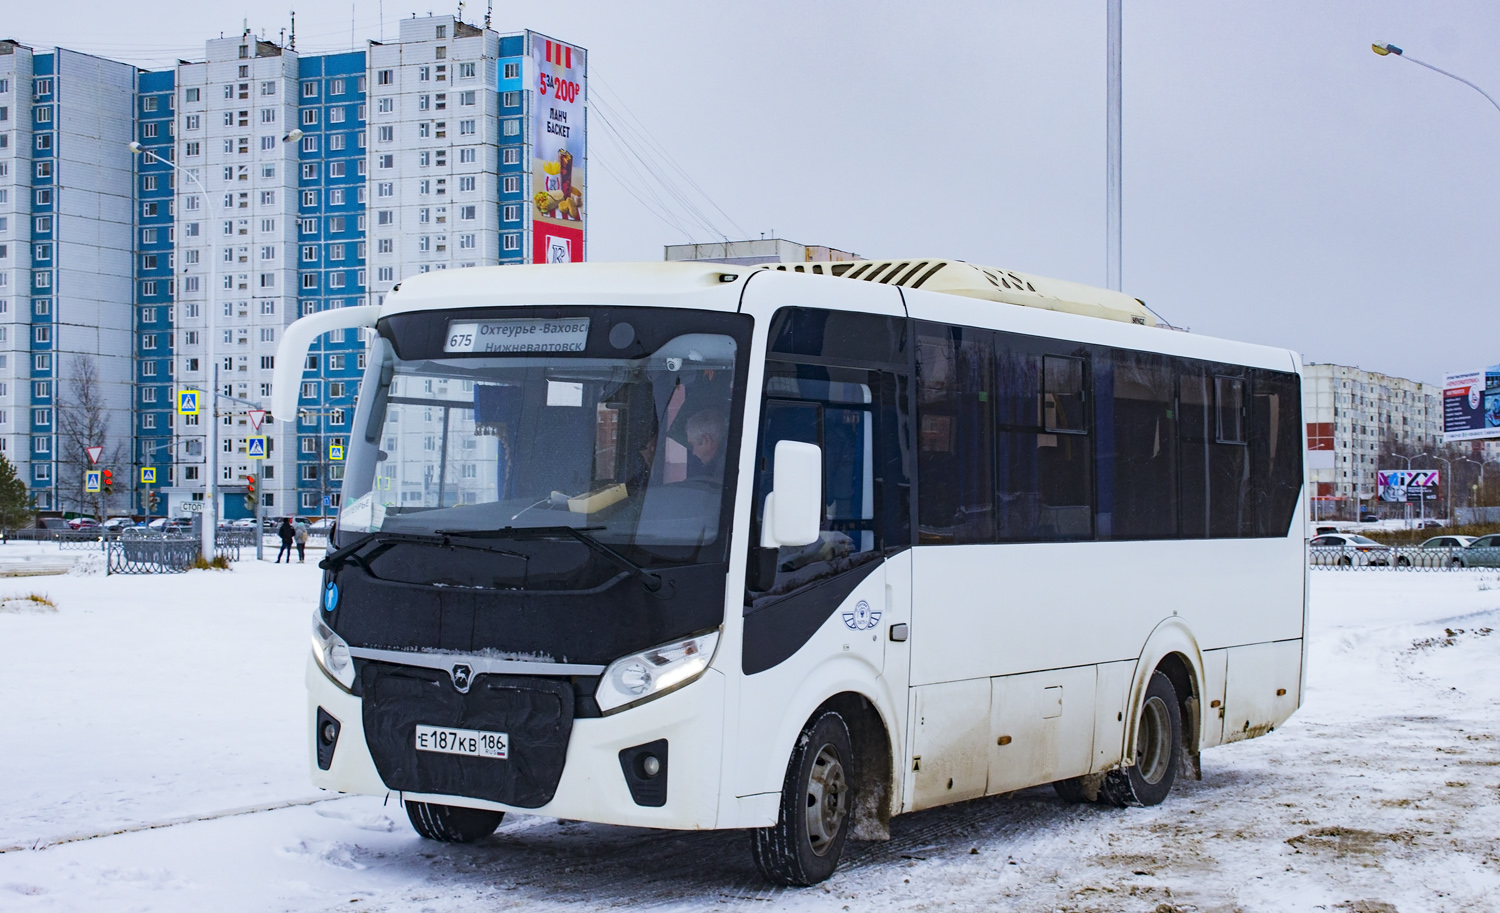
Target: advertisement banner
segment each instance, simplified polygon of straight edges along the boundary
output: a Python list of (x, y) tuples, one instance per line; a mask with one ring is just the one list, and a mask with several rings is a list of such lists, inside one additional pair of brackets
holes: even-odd
[(1500, 364), (1480, 370), (1446, 375), (1443, 396), (1443, 430), (1445, 443), (1486, 438), (1500, 438)]
[(531, 115), (533, 263), (581, 262), (584, 258), (586, 129), (586, 50), (559, 42), (536, 33), (528, 33), (531, 49), (531, 63), (535, 76)]
[(1440, 481), (1440, 470), (1390, 470), (1377, 472), (1377, 486), (1379, 500), (1387, 502), (1401, 502), (1423, 500), (1437, 500)]

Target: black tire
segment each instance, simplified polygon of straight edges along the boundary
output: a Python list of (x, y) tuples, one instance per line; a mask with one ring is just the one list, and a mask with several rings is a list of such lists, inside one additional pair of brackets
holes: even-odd
[(790, 756), (776, 826), (752, 830), (752, 851), (757, 868), (765, 879), (780, 886), (809, 886), (830, 878), (837, 866), (851, 825), (851, 813), (854, 806), (852, 766), (854, 760), (848, 728), (840, 713), (827, 711), (814, 718), (802, 731)]
[(1347, 556), (1339, 557), (1338, 564), (1340, 566), (1349, 567), (1353, 565), (1353, 561), (1351, 557)]
[(1151, 806), (1161, 803), (1171, 791), (1182, 759), (1182, 723), (1176, 692), (1170, 680), (1160, 672), (1153, 672), (1138, 715), (1135, 763), (1132, 767), (1111, 771), (1106, 776), (1100, 796), (1116, 806)]
[(1411, 567), (1411, 560), (1404, 556), (1401, 556), (1396, 559), (1396, 565), (1399, 567)]
[(1464, 567), (1462, 560), (1458, 558), (1453, 558), (1450, 562), (1450, 568), (1460, 568)]
[(504, 812), (413, 801), (406, 801), (405, 806), (410, 821), (415, 831), (422, 837), (446, 843), (469, 843), (493, 834), (503, 819)]

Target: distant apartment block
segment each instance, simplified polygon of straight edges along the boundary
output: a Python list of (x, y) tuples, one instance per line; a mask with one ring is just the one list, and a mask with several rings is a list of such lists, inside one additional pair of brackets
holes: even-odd
[[(333, 308), (380, 303), (405, 275), (485, 265), (585, 259), (586, 51), (533, 32), (502, 34), (444, 15), (403, 20), (396, 40), (342, 53), (308, 56), (251, 34), (208, 40), (203, 59), (154, 72), (62, 49), (41, 53), (13, 41), (0, 42), (0, 450), (20, 467), (41, 509), (74, 509), (82, 492), (80, 456), (59, 453), (58, 414), (80, 358), (91, 360), (109, 410), (109, 461), (130, 492), (115, 502), (121, 512), (182, 513), (182, 502), (203, 499), (210, 414), (178, 415), (178, 392), (219, 391), (221, 517), (243, 516), (243, 480), (253, 474), (269, 514), (323, 515), (336, 511), (343, 468), (336, 451), (348, 439), (364, 357), (364, 340), (352, 332), (321, 340), (305, 363), (297, 422), (266, 424), (268, 459), (248, 460), (251, 408), (269, 401), (276, 349), (285, 326), (299, 316)], [(156, 471), (155, 485), (140, 483), (142, 468)]]

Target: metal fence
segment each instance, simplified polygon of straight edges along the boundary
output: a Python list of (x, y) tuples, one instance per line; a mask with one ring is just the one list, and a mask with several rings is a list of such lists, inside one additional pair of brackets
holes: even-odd
[(107, 574), (143, 574), (182, 573), (188, 571), (201, 552), (200, 542), (190, 535), (157, 533), (153, 531), (131, 530), (126, 534), (107, 544)]
[(1308, 548), (1309, 564), (1313, 567), (1345, 570), (1366, 569), (1385, 569), (1399, 571), (1450, 571), (1500, 568), (1500, 547), (1480, 548), (1365, 547), (1350, 546), (1338, 547), (1319, 546)]

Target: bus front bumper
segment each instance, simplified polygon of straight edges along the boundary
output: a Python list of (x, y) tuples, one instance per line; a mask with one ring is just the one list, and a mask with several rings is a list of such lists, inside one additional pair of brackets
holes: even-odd
[[(462, 796), (403, 793), (403, 799), (619, 825), (675, 829), (710, 829), (718, 825), (724, 702), (724, 676), (710, 668), (699, 680), (662, 697), (606, 717), (574, 719), (561, 778), (551, 801), (537, 808), (521, 808)], [(392, 791), (383, 781), (365, 741), (361, 698), (338, 688), (309, 655), (305, 677), (308, 690), (309, 767), (315, 787), (353, 794), (384, 795)], [(658, 808), (639, 804), (632, 795), (621, 758), (622, 751), (666, 739), (666, 802)], [(330, 757), (326, 741), (322, 753), (328, 767), (319, 766), (321, 729), (326, 728), (326, 716), (336, 721), (337, 735)]]

